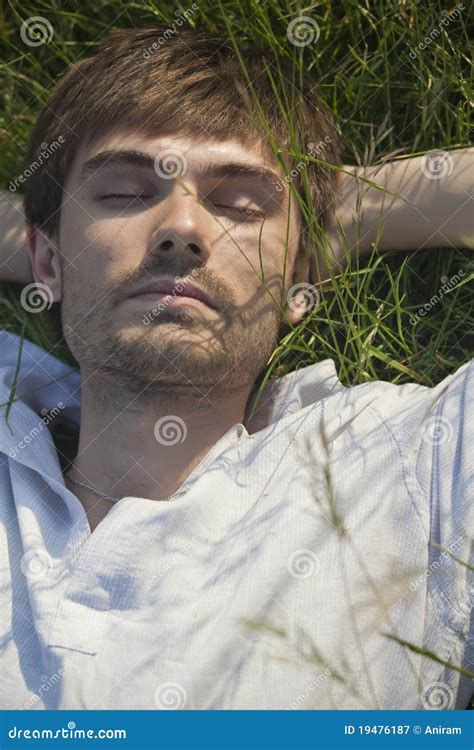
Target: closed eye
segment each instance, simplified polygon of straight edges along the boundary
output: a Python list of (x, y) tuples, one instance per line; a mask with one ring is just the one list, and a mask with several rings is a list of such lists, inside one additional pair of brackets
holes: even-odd
[(233, 206), (219, 204), (215, 204), (215, 208), (221, 208), (229, 211), (233, 211), (245, 217), (251, 218), (255, 218), (255, 219), (264, 217), (264, 213), (258, 210), (245, 207)]
[(152, 198), (154, 196), (149, 194), (143, 193), (124, 193), (122, 194), (116, 193), (114, 194), (108, 194), (100, 196), (98, 200), (119, 199), (143, 199), (143, 200)]
[[(102, 201), (122, 202), (128, 205), (138, 202), (149, 200), (155, 197), (153, 194), (141, 193), (132, 193), (111, 193), (99, 196), (99, 200)], [(245, 219), (250, 221), (265, 217), (264, 213), (256, 209), (252, 209), (247, 207), (236, 206), (221, 204), (214, 204), (214, 208), (222, 209), (227, 212), (233, 212)]]

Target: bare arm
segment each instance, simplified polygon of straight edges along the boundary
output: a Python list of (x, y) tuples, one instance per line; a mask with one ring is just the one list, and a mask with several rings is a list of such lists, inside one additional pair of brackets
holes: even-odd
[[(335, 260), (343, 259), (346, 253), (367, 256), (375, 242), (381, 252), (393, 250), (408, 251), (417, 249), (448, 246), (474, 248), (474, 147), (452, 151), (429, 152), (422, 156), (404, 158), (369, 167), (344, 167), (345, 172), (338, 175), (340, 189), (336, 209), (336, 220), (328, 235), (331, 246), (329, 251)], [(370, 181), (383, 188), (371, 186)]]
[(26, 234), (25, 221), (22, 206), (22, 198), (6, 191), (0, 191), (0, 280), (10, 281), (25, 284), (33, 280), (26, 242)]

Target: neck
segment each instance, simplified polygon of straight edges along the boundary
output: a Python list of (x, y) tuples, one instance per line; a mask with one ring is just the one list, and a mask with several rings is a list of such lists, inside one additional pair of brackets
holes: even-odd
[[(131, 393), (119, 388), (116, 383), (99, 373), (89, 376), (85, 372), (82, 376), (81, 403), (81, 421), (78, 452), (70, 473), (72, 477), (116, 498), (130, 495), (160, 500), (175, 492), (223, 434), (233, 425), (243, 421), (251, 385), (240, 391), (215, 395), (212, 390), (206, 396), (191, 385), (171, 393), (169, 388), (149, 393), (145, 390), (141, 394)], [(80, 493), (81, 501), (86, 498), (85, 490)], [(86, 502), (92, 502), (93, 498), (89, 497)]]

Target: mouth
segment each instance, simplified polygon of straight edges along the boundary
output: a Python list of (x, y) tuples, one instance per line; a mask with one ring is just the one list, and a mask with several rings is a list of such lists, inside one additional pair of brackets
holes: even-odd
[(129, 299), (148, 301), (166, 302), (166, 305), (173, 307), (185, 305), (190, 306), (206, 306), (212, 309), (218, 309), (206, 292), (185, 280), (163, 279), (162, 280), (152, 281), (135, 290), (129, 295)]

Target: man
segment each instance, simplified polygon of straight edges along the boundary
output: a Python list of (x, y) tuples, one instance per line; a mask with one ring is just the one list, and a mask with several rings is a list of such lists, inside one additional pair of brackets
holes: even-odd
[[(268, 384), (254, 405), (254, 387), (277, 342), (281, 322), (295, 326), (305, 316), (308, 283), (326, 276), (354, 243), (357, 228), (352, 221), (359, 181), (348, 175), (334, 182), (340, 163), (337, 133), (309, 84), (296, 94), (294, 116), (308, 153), (322, 143), (316, 158), (303, 158), (312, 206), (332, 245), (312, 270), (306, 242), (309, 235), (302, 171), (286, 156), (294, 147), (258, 54), (245, 57), (269, 130), (257, 118), (239, 63), (229, 45), (202, 32), (184, 31), (150, 54), (160, 28), (118, 31), (93, 56), (73, 67), (56, 88), (38, 120), (31, 142), (30, 164), (46, 144), (60, 143), (27, 178), (25, 204), (31, 274), (47, 301), (60, 303), (63, 335), (80, 368), (80, 374), (36, 346), (6, 332), (1, 337), (1, 567), (8, 573), (1, 590), (2, 708), (100, 709), (209, 708), (465, 708), (471, 695), (472, 642), (469, 638), (470, 592), (467, 568), (474, 485), (467, 458), (472, 450), (474, 377), (471, 361), (434, 388), (378, 382), (347, 389), (339, 382), (333, 360), (323, 361)], [(371, 187), (365, 198), (359, 252), (367, 252), (383, 217), (381, 249), (470, 244), (473, 235), (465, 193), (471, 150), (449, 154), (454, 168), (442, 181), (426, 179), (419, 159), (390, 163), (365, 174), (382, 182), (388, 194)], [(77, 428), (78, 442), (70, 461), (59, 434), (66, 424)], [(329, 222), (336, 189), (343, 197), (336, 214), (346, 240)], [(34, 310), (33, 291), (25, 286), (24, 306)]]

